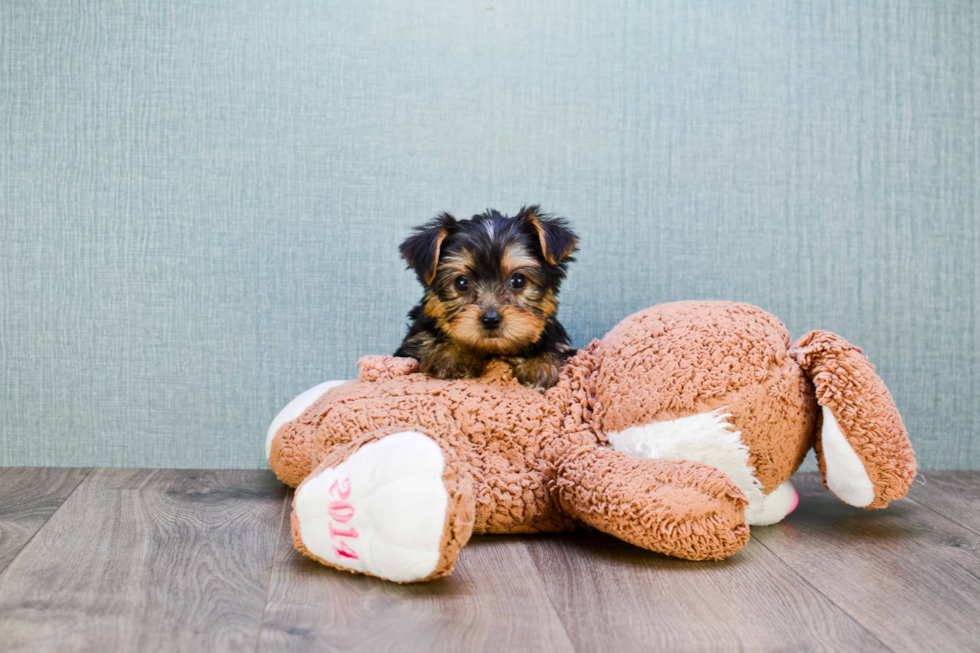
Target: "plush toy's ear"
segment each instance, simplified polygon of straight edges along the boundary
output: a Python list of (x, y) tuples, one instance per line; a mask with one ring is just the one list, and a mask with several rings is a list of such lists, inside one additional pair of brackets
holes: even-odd
[(401, 255), (407, 262), (409, 268), (413, 269), (424, 286), (430, 286), (435, 277), (442, 243), (454, 231), (457, 221), (453, 216), (447, 213), (443, 213), (427, 223), (414, 229), (414, 234), (405, 240), (399, 247)]
[(813, 331), (796, 342), (789, 352), (813, 383), (821, 410), (821, 427), (814, 446), (825, 486), (844, 502), (857, 507), (877, 509), (905, 496), (915, 476), (916, 462), (903, 422), (891, 395), (861, 350), (836, 334), (824, 331)]
[(550, 264), (555, 265), (567, 260), (576, 249), (578, 238), (568, 227), (564, 219), (547, 215), (541, 213), (538, 205), (527, 207), (523, 207), (516, 217), (524, 220), (533, 231), (537, 234), (544, 257)]

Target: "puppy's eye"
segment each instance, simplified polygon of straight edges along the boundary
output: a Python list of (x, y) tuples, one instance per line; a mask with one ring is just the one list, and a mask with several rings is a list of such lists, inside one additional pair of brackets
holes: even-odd
[(527, 281), (525, 276), (520, 273), (515, 273), (511, 278), (510, 283), (511, 287), (516, 290), (523, 289), (526, 285)]
[(454, 286), (457, 292), (464, 292), (468, 290), (470, 286), (470, 282), (468, 278), (464, 276), (458, 276), (454, 282)]

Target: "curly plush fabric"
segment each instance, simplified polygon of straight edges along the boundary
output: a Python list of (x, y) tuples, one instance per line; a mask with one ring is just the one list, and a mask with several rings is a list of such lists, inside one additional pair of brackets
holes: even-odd
[(371, 382), (389, 379), (419, 371), (419, 363), (416, 359), (391, 356), (367, 356), (361, 358), (357, 364), (360, 369), (359, 380), (363, 382)]
[[(556, 385), (543, 393), (519, 385), (506, 362), (492, 363), (480, 379), (438, 380), (419, 373), (415, 360), (376, 356), (361, 359), (360, 380), (332, 388), (274, 434), (269, 462), (278, 477), (304, 495), (303, 479), (330, 472), (370, 443), (396, 433), (424, 434), (437, 443), (446, 462), (442, 482), (448, 499), (437, 568), (417, 581), (449, 573), (458, 552), (472, 533), (526, 533), (566, 531), (584, 524), (651, 550), (693, 560), (720, 559), (737, 552), (748, 540), (746, 494), (726, 471), (694, 460), (658, 458), (656, 440), (643, 445), (653, 455), (639, 459), (609, 448), (608, 435), (707, 414), (707, 423), (726, 428), (742, 454), (738, 477), (751, 479), (753, 496), (762, 499), (786, 483), (815, 441), (819, 421), (818, 404), (829, 407), (868, 474), (876, 508), (903, 496), (914, 475), (914, 458), (892, 398), (858, 349), (835, 335), (814, 331), (790, 349), (788, 332), (776, 318), (753, 306), (724, 302), (684, 302), (654, 307), (626, 318), (601, 341), (594, 341), (566, 362)], [(296, 547), (310, 555), (294, 508), (293, 525)], [(670, 431), (670, 451), (676, 451), (686, 432)]]
[[(563, 379), (549, 396), (522, 386), (514, 379), (510, 365), (500, 362), (491, 365), (480, 380), (440, 381), (419, 373), (407, 373), (392, 379), (377, 374), (378, 381), (346, 384), (330, 391), (295, 421), (296, 426), (282, 429), (274, 444), (271, 462), (281, 480), (294, 486), (336, 451), (372, 432), (417, 429), (430, 434), (454, 450), (457, 457), (466, 461), (473, 478), (476, 512), (474, 533), (526, 533), (567, 530), (574, 526), (573, 519), (556, 508), (548, 477), (552, 473), (542, 453), (566, 421), (551, 400), (569, 383)], [(378, 356), (361, 360), (361, 368), (375, 370), (382, 364)], [(290, 449), (285, 457), (281, 451), (279, 440)], [(309, 460), (304, 465), (281, 463), (296, 460)], [(299, 454), (299, 446), (308, 446), (308, 453)], [(572, 374), (572, 368), (566, 368), (565, 375)]]
[(564, 454), (558, 457), (556, 488), (564, 511), (590, 526), (641, 547), (682, 558), (697, 560), (724, 558), (738, 551), (748, 541), (749, 531), (743, 515), (747, 502), (744, 495), (725, 474), (711, 467), (695, 462), (633, 458), (606, 448), (569, 446), (557, 449)]
[(811, 446), (817, 412), (812, 386), (797, 363), (787, 355), (789, 335), (780, 321), (755, 306), (722, 302), (680, 302), (653, 307), (625, 319), (603, 339), (596, 383), (596, 429), (603, 433), (618, 432), (633, 425), (672, 420), (723, 408), (749, 448), (750, 462), (766, 494), (785, 482), (799, 466)]
[[(852, 345), (839, 336), (825, 331), (813, 331), (800, 338), (789, 352), (813, 380), (819, 405), (829, 408), (840, 425), (848, 442), (858, 455), (875, 489), (875, 499), (867, 508), (879, 509), (904, 496), (914, 480), (916, 467), (913, 451), (900, 415), (889, 392), (860, 348)], [(815, 446), (819, 466), (826, 486), (827, 469), (820, 440)]]

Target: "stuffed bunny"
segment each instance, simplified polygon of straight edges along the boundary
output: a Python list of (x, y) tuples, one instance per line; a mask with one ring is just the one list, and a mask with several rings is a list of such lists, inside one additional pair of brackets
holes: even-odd
[(788, 480), (813, 446), (826, 487), (847, 504), (878, 509), (905, 495), (915, 475), (914, 454), (891, 396), (860, 350), (833, 333), (813, 331), (791, 346), (783, 323), (755, 306), (725, 302), (682, 302), (656, 306), (626, 318), (600, 341), (595, 341), (564, 363), (558, 384), (543, 393), (520, 385), (505, 362), (492, 363), (480, 379), (438, 380), (419, 373), (413, 358), (363, 357), (359, 381), (325, 383), (300, 395), (281, 411), (269, 429), (266, 448), (270, 465), (281, 480), (296, 489), (291, 520), (296, 549), (326, 565), (400, 582), (429, 580), (450, 573), (460, 550), (473, 533), (525, 533), (565, 531), (586, 525), (653, 551), (693, 560), (722, 559), (738, 551), (749, 539), (749, 526), (776, 523), (792, 511), (799, 499)]

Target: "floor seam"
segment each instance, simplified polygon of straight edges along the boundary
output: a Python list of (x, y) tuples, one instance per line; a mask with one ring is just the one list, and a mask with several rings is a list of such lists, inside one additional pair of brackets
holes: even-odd
[(275, 567), (279, 543), (282, 538), (283, 523), (288, 510), (288, 503), (291, 493), (287, 490), (282, 502), (282, 509), (277, 529), (275, 542), (272, 551), (271, 560), (262, 610), (259, 621), (256, 639), (255, 653), (258, 653), (261, 643), (261, 636), (264, 626), (264, 621), (268, 605), (269, 597), (271, 589), (271, 583)]
[(527, 547), (526, 541), (522, 538), (520, 539), (525, 554), (533, 567), (540, 586), (550, 605), (573, 651), (579, 651), (578, 646), (568, 631), (563, 618), (555, 605), (539, 568), (536, 562)]
[(908, 501), (914, 503), (919, 506), (927, 509), (950, 522), (980, 537), (980, 531), (960, 522), (946, 514), (922, 502), (921, 500), (909, 497), (905, 497)]
[(46, 528), (52, 519), (64, 506), (74, 494), (89, 478), (96, 468), (89, 468), (83, 477), (52, 513), (48, 517), (45, 521), (31, 536), (9, 562), (0, 572), (0, 583), (2, 583), (2, 579), (5, 573), (13, 566), (16, 561), (24, 552), (43, 529)]
[(786, 568), (801, 580), (803, 583), (825, 599), (855, 624), (863, 630), (876, 641), (886, 650), (894, 653), (894, 649), (887, 645), (874, 633), (870, 630), (856, 617), (813, 584), (790, 564), (784, 560), (761, 540), (754, 535), (750, 537), (759, 544)]

